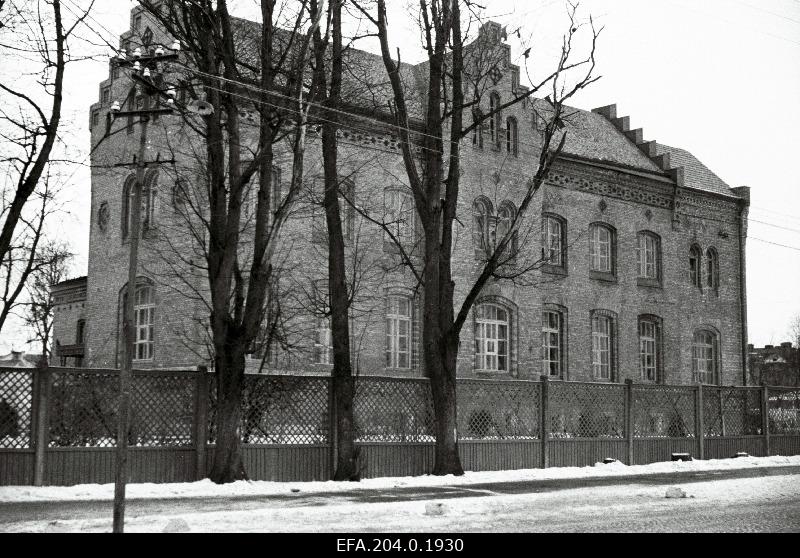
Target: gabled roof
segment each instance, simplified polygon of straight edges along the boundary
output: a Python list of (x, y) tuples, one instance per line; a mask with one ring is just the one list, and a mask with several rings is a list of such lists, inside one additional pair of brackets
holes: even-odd
[(700, 161), (691, 153), (683, 149), (668, 146), (661, 144), (657, 144), (657, 154), (670, 153), (670, 159), (673, 165), (684, 168), (684, 176), (685, 186), (691, 188), (728, 196), (737, 196), (726, 183)]

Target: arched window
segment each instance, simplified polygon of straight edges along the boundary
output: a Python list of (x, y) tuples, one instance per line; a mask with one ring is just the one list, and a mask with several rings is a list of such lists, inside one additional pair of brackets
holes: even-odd
[(592, 340), (592, 370), (594, 379), (612, 381), (616, 378), (616, 315), (612, 312), (605, 310), (594, 310), (590, 313)]
[(639, 316), (638, 323), (639, 347), (639, 356), (640, 380), (648, 382), (662, 382), (662, 320), (658, 316), (646, 314)]
[[(501, 205), (498, 211), (496, 223), (495, 241), (495, 245), (499, 243), (505, 236), (511, 228), (515, 218), (516, 210), (511, 202), (505, 201)], [(507, 245), (503, 257), (503, 262), (515, 257), (518, 251), (517, 240), (517, 234), (515, 231)]]
[[(157, 186), (158, 174), (158, 170), (149, 170), (145, 176), (144, 183), (141, 192), (141, 203), (140, 222), (142, 226), (142, 233), (155, 227), (157, 221), (158, 203), (158, 190)], [(122, 210), (121, 221), (122, 238), (127, 239), (130, 233), (132, 211), (135, 194), (136, 175), (134, 174), (128, 177), (123, 188)]]
[[(155, 287), (150, 280), (142, 278), (137, 280), (134, 297), (133, 332), (134, 338), (133, 361), (147, 361), (154, 359), (155, 333), (155, 312), (156, 308)], [(127, 317), (127, 302), (128, 290), (126, 285), (122, 290), (121, 302), (123, 331), (125, 321)], [(124, 347), (125, 340), (123, 335), (121, 339)]]
[(413, 299), (409, 296), (398, 294), (391, 294), (387, 297), (386, 312), (386, 367), (396, 369), (412, 369), (412, 347)]
[(689, 260), (689, 271), (690, 283), (694, 286), (701, 289), (702, 288), (701, 265), (701, 250), (699, 246), (695, 244), (693, 244), (690, 249)]
[(591, 270), (596, 272), (613, 274), (615, 271), (615, 236), (614, 229), (609, 225), (602, 223), (593, 223), (590, 227), (590, 248)]
[(501, 112), (499, 108), (501, 103), (499, 94), (493, 92), (490, 96), (490, 139), (493, 147), (500, 148), (501, 142), (500, 133), (502, 118)]
[(692, 369), (695, 382), (706, 384), (718, 384), (719, 348), (718, 336), (716, 332), (710, 329), (699, 329), (694, 332), (692, 348)]
[(562, 217), (551, 214), (546, 214), (543, 218), (543, 231), (542, 254), (544, 263), (551, 268), (559, 268), (566, 269), (566, 220)]
[(481, 303), (476, 306), (475, 313), (475, 367), (477, 371), (498, 372), (508, 372), (510, 368), (510, 331), (511, 319), (509, 310), (502, 306), (492, 303)]
[(489, 248), (488, 235), (490, 222), (492, 218), (493, 209), (491, 204), (487, 198), (479, 197), (473, 203), (473, 242), (476, 253), (481, 255), (481, 257), (485, 256)]
[(473, 123), (481, 122), (475, 126), (472, 133), (472, 140), (473, 146), (483, 149), (483, 123), (481, 120), (483, 116), (481, 109), (475, 109), (473, 113)]
[(710, 292), (714, 294), (718, 294), (719, 284), (719, 271), (718, 256), (716, 250), (712, 247), (706, 251), (706, 283)]
[(647, 231), (640, 231), (637, 235), (637, 254), (638, 274), (639, 280), (644, 280), (651, 284), (657, 284), (660, 280), (661, 273), (660, 252), (660, 237), (654, 233)]
[(506, 121), (506, 144), (507, 152), (511, 154), (515, 157), (517, 157), (519, 152), (518, 145), (518, 133), (517, 120), (513, 117), (509, 117)]

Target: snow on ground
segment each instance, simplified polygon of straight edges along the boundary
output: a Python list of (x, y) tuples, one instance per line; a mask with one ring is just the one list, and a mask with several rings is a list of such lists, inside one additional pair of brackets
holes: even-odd
[[(795, 475), (777, 475), (768, 477), (701, 481), (681, 485), (688, 497), (679, 499), (664, 498), (668, 484), (639, 484), (622, 482), (618, 485), (580, 487), (522, 494), (499, 494), (489, 490), (475, 490), (464, 487), (452, 498), (433, 497), (417, 500), (363, 501), (350, 491), (331, 497), (298, 496), (298, 500), (262, 501), (255, 505), (233, 501), (226, 502), (224, 507), (207, 508), (207, 501), (174, 501), (148, 507), (130, 506), (126, 515), (126, 532), (312, 532), (320, 533), (431, 532), (461, 533), (476, 532), (750, 532), (800, 531), (800, 483)], [(111, 528), (111, 509), (106, 505), (83, 517), (66, 514), (58, 520), (28, 519), (0, 524), (1, 532), (109, 532)]]
[[(474, 484), (560, 479), (639, 475), (693, 471), (727, 470), (794, 465), (800, 466), (800, 456), (772, 456), (768, 457), (744, 457), (733, 459), (681, 461), (656, 463), (647, 465), (627, 466), (619, 462), (608, 464), (597, 463), (593, 466), (486, 472), (468, 472), (462, 477), (446, 476), (391, 477), (362, 480), (358, 483), (324, 482), (288, 482), (242, 481), (225, 485), (217, 485), (208, 480), (191, 483), (157, 484), (148, 483), (127, 485), (126, 498), (132, 499), (208, 498), (213, 497), (262, 496), (292, 493), (348, 492), (369, 489), (384, 489), (402, 487), (466, 486)], [(69, 501), (113, 500), (114, 484), (87, 484), (68, 487), (48, 487), (12, 486), (0, 487), (0, 502)]]

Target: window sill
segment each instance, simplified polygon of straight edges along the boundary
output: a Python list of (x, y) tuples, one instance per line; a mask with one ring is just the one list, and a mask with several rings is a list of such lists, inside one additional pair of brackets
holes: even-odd
[(605, 272), (590, 270), (589, 275), (591, 279), (604, 282), (611, 283), (617, 283), (617, 279), (616, 275), (612, 272)]
[(662, 288), (661, 282), (657, 279), (649, 278), (637, 277), (637, 285), (639, 286), (653, 288)]
[(549, 264), (544, 264), (541, 268), (541, 272), (554, 275), (567, 276), (568, 274), (566, 268), (562, 266), (551, 265)]

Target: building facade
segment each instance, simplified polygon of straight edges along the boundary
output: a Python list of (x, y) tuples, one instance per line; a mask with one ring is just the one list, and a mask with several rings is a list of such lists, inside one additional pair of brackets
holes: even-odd
[(792, 346), (792, 342), (783, 342), (779, 346), (767, 345), (762, 348), (755, 348), (752, 344), (748, 345), (748, 352), (750, 383), (754, 385), (789, 386), (800, 386), (800, 348)]
[[(689, 152), (649, 141), (610, 105), (589, 112), (573, 108), (565, 120), (566, 146), (521, 222), (516, 240), (519, 252), (507, 269), (528, 271), (512, 279), (494, 278), (484, 289), (462, 334), (458, 363), (459, 376), (554, 379), (617, 382), (740, 384), (747, 383), (745, 248), (749, 187), (731, 188)], [(400, 261), (395, 247), (367, 216), (382, 215), (396, 227), (395, 236), (417, 249), (420, 237), (398, 143), (388, 126), (353, 121), (340, 129), (340, 165), (347, 198), (357, 202), (342, 209), (354, 292), (351, 349), (358, 374), (425, 375), (420, 348), (420, 286)], [(178, 146), (192, 143), (176, 115), (153, 121), (148, 158), (177, 161), (148, 173), (143, 205), (144, 218), (135, 314), (137, 368), (191, 367), (208, 362), (208, 309), (200, 248), (188, 232), (183, 207), (192, 204), (197, 165)], [(126, 98), (132, 81), (113, 65), (91, 110), (93, 155), (89, 265), (82, 311), (58, 310), (54, 337), (64, 346), (70, 345), (81, 319), (82, 365), (115, 368), (120, 362), (122, 303), (127, 279), (130, 172), (117, 164), (132, 161), (138, 147), (139, 124), (113, 121), (108, 114), (112, 101)], [(453, 257), (457, 305), (462, 302), (490, 247), (516, 213), (525, 179), (535, 173), (540, 148), (541, 101), (525, 100), (497, 114), (461, 145), (463, 171)], [(332, 364), (330, 329), (324, 316), (327, 250), (319, 198), (322, 169), (319, 136), (312, 131), (308, 137), (304, 193), (282, 236), (282, 252), (275, 257), (281, 271), (275, 290), (281, 335), (253, 348), (252, 368), (276, 372), (329, 373)], [(480, 104), (486, 112), (524, 91), (498, 25), (489, 22), (480, 31), (502, 55)], [(138, 9), (132, 10), (131, 30), (121, 37), (127, 49), (170, 43)], [(284, 194), (291, 158), (278, 154), (275, 199)], [(406, 83), (420, 82), (423, 66), (402, 66)], [(252, 121), (258, 117), (244, 111), (242, 118)], [(375, 67), (376, 58), (358, 53)]]

